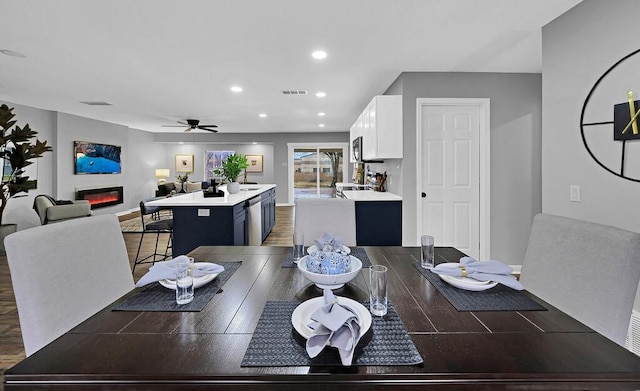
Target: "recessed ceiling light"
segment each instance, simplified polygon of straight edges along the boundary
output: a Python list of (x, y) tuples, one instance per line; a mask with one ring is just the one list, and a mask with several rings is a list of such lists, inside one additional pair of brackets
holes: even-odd
[(319, 124), (320, 129), (321, 128), (324, 128), (325, 126), (325, 124)]
[(261, 113), (260, 112), (259, 117), (264, 118), (268, 117), (267, 116), (267, 114), (265, 113)]
[(316, 94), (316, 98), (317, 97), (321, 98), (326, 96), (326, 93), (324, 92), (317, 92)]
[(2, 49), (1, 51), (0, 49), (0, 53), (2, 53), (8, 56), (20, 58), (26, 58), (26, 55), (23, 54), (19, 52), (7, 49)]
[(326, 52), (321, 50), (317, 50), (312, 53), (312, 57), (316, 59), (324, 59), (327, 57), (327, 53)]
[(242, 87), (238, 86), (233, 86), (229, 89), (231, 89), (231, 91), (236, 92), (241, 92), (243, 91)]
[(325, 113), (324, 112), (320, 112), (316, 115), (321, 116), (325, 116)]

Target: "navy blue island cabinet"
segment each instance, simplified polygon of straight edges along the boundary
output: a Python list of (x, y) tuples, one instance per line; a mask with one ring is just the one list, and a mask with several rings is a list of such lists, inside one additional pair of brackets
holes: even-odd
[[(177, 196), (160, 200), (152, 201), (149, 205), (156, 206), (171, 207), (173, 212), (173, 234), (172, 253), (174, 257), (185, 254), (200, 246), (217, 246), (221, 245), (240, 246), (245, 246), (256, 240), (260, 243), (269, 235), (275, 224), (275, 204), (276, 200), (275, 185), (241, 185), (241, 193), (218, 198), (207, 198), (200, 192)], [(257, 228), (258, 234), (254, 236), (251, 222), (259, 224)], [(253, 208), (257, 200), (261, 203), (260, 208)]]
[(402, 201), (355, 201), (356, 217), (356, 238), (358, 246), (402, 246)]

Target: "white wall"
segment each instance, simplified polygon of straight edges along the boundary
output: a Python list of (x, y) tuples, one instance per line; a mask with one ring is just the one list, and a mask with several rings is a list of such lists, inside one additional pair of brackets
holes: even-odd
[[(640, 47), (632, 32), (637, 30), (640, 3), (636, 0), (619, 0), (612, 2), (586, 0), (543, 28), (543, 122), (542, 167), (543, 179), (542, 208), (544, 212), (612, 225), (640, 233), (640, 209), (637, 204), (640, 197), (640, 184), (617, 177), (601, 168), (588, 154), (582, 141), (579, 124), (581, 111), (586, 97), (598, 78), (618, 60)], [(635, 89), (636, 100), (640, 97), (640, 75), (637, 67), (622, 67), (624, 72), (628, 72), (628, 83), (616, 91), (609, 91), (609, 102), (626, 103), (626, 88)], [(569, 185), (580, 185), (582, 202), (569, 202)], [(607, 102), (603, 113), (610, 121), (614, 118)], [(611, 151), (611, 160), (619, 159), (619, 147)], [(603, 130), (609, 136), (605, 142), (611, 145), (611, 131)], [(635, 55), (635, 63), (640, 65), (640, 55)], [(640, 157), (640, 152), (636, 148), (635, 157)], [(637, 147), (640, 141), (630, 142)]]

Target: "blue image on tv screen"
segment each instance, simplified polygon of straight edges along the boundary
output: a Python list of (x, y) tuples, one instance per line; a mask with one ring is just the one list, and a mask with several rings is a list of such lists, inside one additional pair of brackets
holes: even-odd
[(120, 162), (121, 147), (119, 146), (74, 141), (75, 165), (75, 174), (117, 174), (121, 173), (121, 160)]

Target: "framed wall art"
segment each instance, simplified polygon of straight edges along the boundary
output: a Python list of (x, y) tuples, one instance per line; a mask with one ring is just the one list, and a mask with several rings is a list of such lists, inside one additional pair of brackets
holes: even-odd
[(186, 154), (175, 154), (175, 171), (185, 173), (192, 173), (194, 166), (194, 155)]
[(249, 166), (246, 170), (247, 173), (262, 173), (263, 171), (263, 155), (245, 155)]

